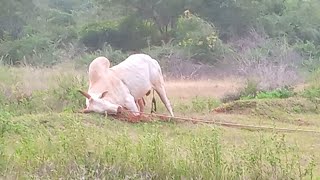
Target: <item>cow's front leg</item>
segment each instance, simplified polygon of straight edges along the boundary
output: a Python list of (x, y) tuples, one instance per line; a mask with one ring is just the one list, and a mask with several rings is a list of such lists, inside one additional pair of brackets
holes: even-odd
[(130, 111), (130, 112), (126, 113), (128, 114), (128, 121), (131, 122), (135, 122), (140, 121), (141, 115), (140, 117), (140, 113), (136, 103), (133, 97), (131, 96), (127, 98), (126, 101), (125, 105), (126, 109)]

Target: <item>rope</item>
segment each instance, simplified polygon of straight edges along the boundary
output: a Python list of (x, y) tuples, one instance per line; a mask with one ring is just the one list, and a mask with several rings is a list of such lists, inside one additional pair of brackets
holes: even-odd
[(200, 118), (195, 118), (179, 117), (177, 116), (173, 117), (163, 114), (156, 113), (150, 114), (152, 113), (137, 112), (129, 110), (124, 110), (123, 108), (122, 112), (137, 113), (139, 113), (145, 115), (149, 115), (162, 118), (166, 118), (171, 119), (180, 120), (188, 122), (198, 123), (213, 124), (228, 127), (240, 128), (244, 129), (259, 130), (272, 130), (277, 131), (292, 132), (296, 132), (315, 133), (319, 133), (320, 135), (320, 131), (315, 130), (301, 129), (280, 128), (265, 126), (246, 125), (235, 123), (222, 122), (218, 122), (213, 120), (207, 120)]

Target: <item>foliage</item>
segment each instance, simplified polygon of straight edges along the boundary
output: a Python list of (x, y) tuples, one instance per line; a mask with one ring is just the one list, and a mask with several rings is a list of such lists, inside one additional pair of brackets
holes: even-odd
[(76, 23), (71, 14), (66, 13), (56, 10), (50, 10), (49, 16), (48, 18), (48, 22), (58, 26), (66, 26), (75, 25), (75, 23)]
[(308, 98), (312, 100), (318, 101), (320, 97), (320, 69), (318, 69), (314, 71), (309, 78), (308, 83), (310, 84), (305, 88), (304, 89), (301, 94), (302, 96)]
[(293, 88), (289, 86), (285, 86), (276, 88), (275, 89), (267, 90), (260, 89), (258, 86), (258, 82), (256, 80), (252, 79), (248, 79), (244, 88), (240, 89), (236, 93), (228, 94), (224, 97), (223, 96), (222, 101), (225, 103), (231, 101), (241, 100), (256, 99), (283, 99), (295, 96), (296, 94)]
[(159, 44), (160, 35), (159, 34), (154, 24), (151, 22), (139, 19), (134, 16), (129, 16), (123, 20), (119, 26), (119, 29), (115, 41), (112, 45), (116, 48), (123, 49), (121, 50), (127, 51), (129, 50), (138, 51), (141, 49), (145, 48), (152, 45)]
[(320, 66), (320, 54), (319, 45), (317, 45), (309, 41), (307, 41), (303, 43), (301, 42), (297, 42), (294, 46), (294, 48), (298, 50), (302, 55), (304, 57), (304, 61), (302, 62), (302, 66), (307, 70), (310, 72), (313, 72), (317, 70)]
[(270, 91), (264, 91), (256, 92), (256, 95), (251, 95), (243, 96), (239, 99), (269, 99), (280, 98), (278, 99), (288, 98), (293, 96), (296, 94), (293, 91), (293, 89), (288, 87), (284, 87), (286, 88), (280, 88)]
[(208, 61), (216, 56), (217, 56), (215, 51), (221, 43), (219, 39), (215, 28), (212, 24), (205, 21), (197, 16), (192, 14), (188, 11), (186, 11), (184, 16), (181, 16), (178, 20), (177, 24), (176, 37), (179, 45), (184, 48), (189, 50), (189, 52), (193, 58), (197, 59), (202, 60), (206, 59)]
[(119, 23), (115, 22), (105, 21), (107, 22), (103, 22), (91, 23), (84, 26), (79, 33), (80, 41), (81, 42), (89, 48), (89, 50), (96, 50), (102, 48), (102, 47), (106, 41), (110, 44), (112, 43), (112, 40), (117, 32), (118, 24)]
[[(90, 54), (109, 45), (116, 50), (140, 52), (146, 48), (156, 48), (163, 43), (174, 42), (175, 48), (184, 53), (182, 58), (190, 59), (204, 63), (215, 63), (226, 59), (232, 64), (234, 60), (232, 50), (230, 46), (234, 41), (248, 36), (252, 30), (272, 40), (283, 38), (287, 41), (289, 46), (302, 55), (303, 63), (307, 70), (314, 71), (319, 65), (319, 54), (317, 50), (320, 44), (318, 27), (319, 21), (318, 11), (320, 4), (317, 0), (306, 1), (294, 0), (287, 1), (277, 0), (256, 1), (244, 0), (235, 1), (231, 0), (224, 1), (220, 0), (164, 0), (160, 1), (132, 0), (122, 0), (112, 1), (94, 0), (90, 1), (78, 0), (64, 1), (60, 0), (30, 1), (19, 1), (15, 0), (2, 3), (0, 10), (0, 47), (10, 44), (20, 44), (22, 40), (27, 39), (31, 36), (40, 36), (50, 39), (55, 46), (43, 52), (43, 56), (49, 56), (67, 48), (71, 44), (75, 46), (83, 43)], [(28, 48), (22, 53), (26, 53), (26, 57), (31, 55), (33, 48)], [(18, 59), (6, 61), (23, 61), (20, 54), (14, 55)], [(52, 64), (56, 62), (47, 62), (41, 64)], [(55, 61), (56, 57), (49, 60)], [(186, 16), (181, 16), (185, 12)]]
[(21, 39), (14, 41), (10, 41), (0, 44), (0, 55), (2, 60), (4, 64), (10, 64), (14, 65), (23, 64), (38, 65), (50, 63), (54, 63), (54, 60), (49, 57), (44, 58), (46, 59), (41, 59), (40, 58), (38, 62), (35, 62), (33, 58), (36, 56), (42, 56), (43, 53), (49, 54), (48, 52), (52, 51), (53, 43), (52, 45), (50, 39), (44, 36), (38, 35), (39, 36), (35, 35), (33, 36), (25, 37)]
[[(237, 60), (235, 64), (237, 67), (239, 74), (247, 78), (254, 78), (258, 83), (258, 89), (267, 91), (286, 86), (294, 86), (299, 82), (300, 78), (300, 68), (303, 61), (300, 55), (294, 48), (290, 46), (285, 38), (272, 39), (270, 38), (262, 37), (253, 33), (253, 35), (258, 37), (253, 37), (247, 39), (243, 39), (241, 44), (234, 46), (241, 46), (236, 48), (237, 53), (233, 53), (233, 57)], [(249, 47), (243, 47), (243, 44), (248, 44), (246, 43), (250, 43)]]
[[(156, 25), (159, 32), (163, 35), (166, 40), (170, 40), (166, 38), (170, 31), (175, 29), (176, 21), (178, 17), (183, 11), (186, 4), (186, 0), (173, 0), (175, 1), (167, 0), (158, 1), (138, 0), (112, 0), (111, 3), (118, 3), (126, 7), (126, 11), (130, 11), (133, 13), (127, 13), (128, 16), (136, 15), (138, 17), (143, 20), (147, 20), (152, 22)], [(97, 1), (104, 4), (106, 3), (110, 5), (110, 2), (102, 1), (102, 0)]]

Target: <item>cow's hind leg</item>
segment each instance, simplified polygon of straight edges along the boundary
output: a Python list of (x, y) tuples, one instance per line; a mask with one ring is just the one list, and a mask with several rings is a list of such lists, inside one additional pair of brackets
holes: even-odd
[(168, 98), (167, 97), (165, 89), (163, 85), (159, 85), (161, 86), (157, 86), (155, 89), (155, 90), (159, 96), (161, 100), (164, 104), (167, 109), (173, 118), (174, 116), (173, 111), (171, 105), (171, 104)]

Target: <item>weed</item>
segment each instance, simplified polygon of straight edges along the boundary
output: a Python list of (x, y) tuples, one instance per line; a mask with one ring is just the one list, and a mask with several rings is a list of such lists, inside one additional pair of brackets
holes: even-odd
[(196, 96), (196, 97), (192, 99), (191, 104), (192, 102), (192, 111), (199, 112), (203, 112), (210, 111), (214, 108), (218, 106), (221, 103), (215, 99), (209, 98), (204, 98)]

